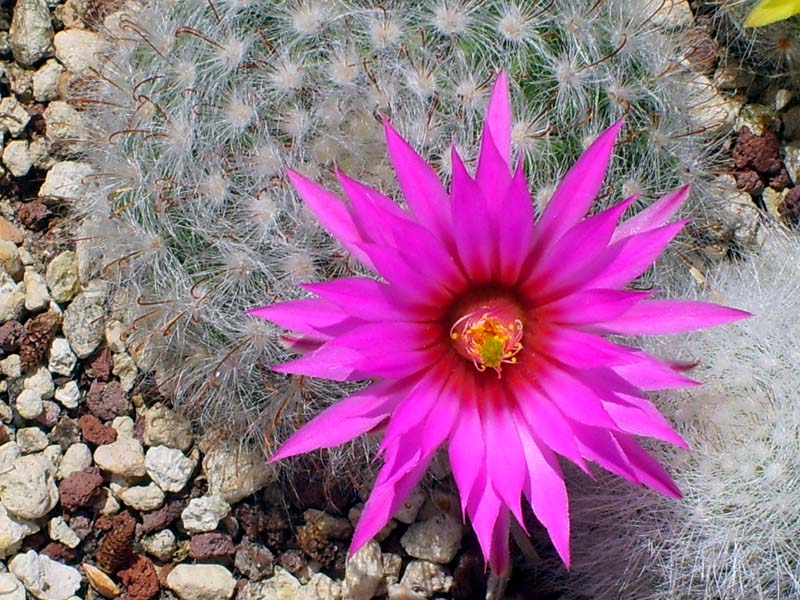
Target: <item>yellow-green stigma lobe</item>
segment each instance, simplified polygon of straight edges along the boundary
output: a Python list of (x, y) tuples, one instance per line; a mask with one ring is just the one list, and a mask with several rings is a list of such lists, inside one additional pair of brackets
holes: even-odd
[(450, 335), (458, 352), (472, 361), (476, 369), (481, 372), (489, 368), (494, 369), (500, 378), (503, 364), (513, 364), (517, 362), (516, 355), (522, 350), (523, 325), (520, 319), (507, 317), (506, 311), (493, 310), (490, 305), (483, 305), (457, 319), (450, 329)]

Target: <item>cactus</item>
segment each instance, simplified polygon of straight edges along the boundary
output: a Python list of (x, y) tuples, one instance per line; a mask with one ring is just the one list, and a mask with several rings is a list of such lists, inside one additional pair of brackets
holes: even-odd
[(627, 134), (612, 169), (613, 192), (642, 192), (642, 204), (690, 178), (703, 190), (713, 174), (717, 135), (712, 130), (717, 98), (703, 80), (685, 69), (683, 55), (663, 23), (660, 0), (538, 0), (534, 2), (458, 0), (284, 0), (272, 2), (152, 0), (145, 5), (106, 17), (105, 30), (117, 38), (99, 76), (86, 83), (78, 101), (93, 127), (95, 142), (85, 151), (96, 172), (82, 206), (84, 236), (98, 273), (115, 280), (129, 312), (131, 350), (143, 368), (154, 368), (159, 387), (207, 427), (212, 425), (248, 438), (279, 437), (344, 390), (330, 384), (275, 375), (268, 366), (284, 359), (287, 351), (272, 326), (244, 315), (245, 309), (296, 296), (294, 283), (345, 275), (361, 268), (317, 226), (286, 183), (283, 168), (290, 166), (330, 185), (334, 165), (390, 194), (395, 190), (383, 148), (380, 117), (387, 117), (447, 178), (450, 140), (462, 148), (474, 147), (492, 75), (504, 67), (516, 84), (514, 142), (527, 167), (540, 203), (589, 140), (618, 117), (627, 116)]
[(565, 598), (618, 598), (628, 600), (664, 600), (680, 598), (699, 598), (776, 600), (797, 598), (800, 592), (797, 574), (800, 551), (800, 480), (796, 475), (800, 466), (800, 415), (797, 408), (798, 370), (796, 361), (800, 356), (800, 329), (794, 316), (800, 283), (800, 243), (779, 231), (771, 232), (761, 253), (742, 264), (720, 264), (709, 276), (707, 290), (693, 290), (696, 295), (748, 310), (755, 316), (730, 326), (674, 339), (664, 347), (649, 348), (663, 354), (698, 362), (692, 376), (704, 384), (680, 393), (662, 394), (657, 403), (687, 441), (692, 452), (654, 446), (655, 454), (668, 468), (685, 495), (677, 502), (602, 478), (596, 483), (576, 476), (571, 492), (573, 536), (580, 541), (571, 572), (563, 578), (569, 591)]

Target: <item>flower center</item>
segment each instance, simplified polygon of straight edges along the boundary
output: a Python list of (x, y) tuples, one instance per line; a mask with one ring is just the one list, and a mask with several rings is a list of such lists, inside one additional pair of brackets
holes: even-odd
[(515, 316), (517, 311), (488, 303), (483, 303), (458, 318), (450, 328), (450, 336), (458, 352), (472, 361), (478, 371), (483, 372), (488, 368), (495, 369), (499, 379), (501, 375), (502, 363), (513, 364), (517, 362), (516, 355), (522, 350), (523, 322)]

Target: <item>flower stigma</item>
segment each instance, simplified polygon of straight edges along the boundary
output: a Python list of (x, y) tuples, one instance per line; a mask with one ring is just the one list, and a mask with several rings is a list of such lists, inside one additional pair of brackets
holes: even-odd
[(488, 368), (493, 368), (501, 379), (503, 363), (514, 365), (517, 361), (516, 355), (522, 350), (523, 325), (521, 320), (504, 318), (500, 311), (493, 311), (489, 305), (483, 305), (464, 315), (454, 322), (450, 329), (450, 338), (456, 342), (455, 346), (460, 353), (471, 360), (478, 371), (483, 372)]

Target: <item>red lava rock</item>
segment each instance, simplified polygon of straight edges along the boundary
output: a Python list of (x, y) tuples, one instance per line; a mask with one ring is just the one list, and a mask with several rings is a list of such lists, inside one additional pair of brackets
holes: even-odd
[(45, 228), (49, 219), (52, 217), (53, 213), (45, 204), (37, 201), (33, 201), (21, 205), (17, 210), (17, 217), (24, 226), (34, 231), (38, 231)]
[(765, 186), (761, 178), (755, 170), (747, 169), (742, 171), (738, 171), (734, 173), (738, 187), (752, 196), (759, 196), (763, 191)]
[(115, 441), (117, 437), (117, 432), (111, 427), (103, 424), (95, 415), (82, 415), (78, 420), (78, 425), (85, 440), (89, 443), (97, 446), (109, 444)]
[(152, 562), (146, 557), (142, 555), (136, 555), (129, 567), (119, 571), (117, 574), (126, 589), (126, 597), (130, 600), (151, 600), (157, 596), (160, 590), (160, 584), (156, 570)]
[(18, 351), (20, 340), (27, 334), (22, 324), (16, 321), (9, 321), (0, 326), (0, 349), (3, 353), (8, 354)]
[(113, 357), (110, 349), (106, 346), (105, 346), (91, 358), (89, 362), (89, 366), (96, 379), (105, 382), (109, 380), (112, 373), (113, 365)]
[(161, 530), (167, 527), (174, 521), (180, 517), (188, 502), (184, 499), (176, 499), (166, 503), (159, 509), (142, 514), (142, 533), (150, 533)]
[(787, 222), (795, 225), (800, 223), (800, 185), (790, 190), (782, 202), (778, 205), (777, 210), (781, 217)]
[(8, 429), (4, 424), (0, 423), (0, 445), (4, 444), (10, 440), (10, 437)]
[(233, 555), (236, 551), (230, 535), (222, 533), (213, 532), (200, 534), (193, 536), (190, 541), (189, 552), (189, 556), (196, 560), (204, 560), (227, 557)]
[(737, 169), (752, 169), (763, 175), (777, 175), (783, 166), (780, 148), (780, 142), (778, 136), (772, 130), (767, 130), (763, 136), (754, 135), (748, 127), (741, 127), (733, 154), (734, 159)]
[(60, 563), (76, 563), (81, 557), (81, 553), (74, 549), (70, 548), (59, 542), (50, 542), (39, 552)]
[(779, 173), (773, 176), (769, 180), (769, 186), (778, 191), (782, 191), (786, 188), (793, 184), (791, 179), (785, 167), (781, 167)]
[(89, 506), (99, 498), (103, 482), (103, 478), (98, 467), (90, 467), (85, 470), (73, 473), (68, 476), (60, 483), (59, 488), (60, 501), (63, 509), (68, 512), (73, 512), (80, 508)]
[(96, 380), (92, 382), (89, 392), (86, 397), (86, 404), (90, 412), (98, 418), (104, 421), (108, 421), (118, 416), (122, 416), (126, 415), (130, 412), (132, 407), (121, 387), (119, 382), (115, 381), (104, 383)]

